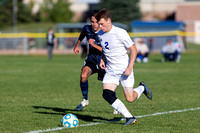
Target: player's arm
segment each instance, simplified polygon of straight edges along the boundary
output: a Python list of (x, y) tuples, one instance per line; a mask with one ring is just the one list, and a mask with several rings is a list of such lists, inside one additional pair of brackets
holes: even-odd
[(58, 48), (58, 43), (57, 38), (54, 38), (54, 42), (55, 48)]
[(135, 46), (136, 45), (132, 45), (132, 46), (127, 49), (129, 49), (131, 53), (130, 58), (130, 62), (127, 68), (124, 73), (124, 75), (129, 76), (131, 74), (133, 67), (137, 54), (137, 50)]
[(102, 47), (101, 47), (94, 43), (94, 39), (89, 39), (89, 44), (93, 47), (102, 52)]
[(105, 54), (104, 56), (103, 51), (101, 55), (100, 65), (101, 69), (105, 69), (104, 70), (106, 69), (105, 60)]
[(55, 48), (59, 47), (58, 46), (58, 44), (57, 39), (53, 33), (53, 40)]
[(78, 40), (75, 46), (73, 51), (74, 51), (75, 54), (79, 53), (79, 47), (81, 42), (84, 38), (86, 36), (84, 30), (83, 30), (79, 36)]

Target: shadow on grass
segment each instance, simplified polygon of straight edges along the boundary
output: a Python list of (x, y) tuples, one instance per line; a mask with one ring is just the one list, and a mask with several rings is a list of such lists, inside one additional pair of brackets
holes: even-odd
[[(116, 117), (112, 119), (108, 119), (101, 117), (97, 116), (99, 117), (95, 116), (87, 115), (79, 114), (84, 111), (78, 111), (74, 109), (66, 109), (54, 107), (37, 106), (36, 106), (32, 106), (33, 108), (38, 109), (45, 109), (49, 111), (36, 111), (33, 113), (46, 114), (57, 115), (61, 115), (63, 116), (67, 114), (68, 113), (74, 112), (72, 113), (75, 114), (78, 118), (79, 119), (84, 120), (82, 121), (93, 122), (98, 122), (105, 121), (110, 122), (119, 121), (122, 119), (118, 117)], [(54, 112), (49, 112), (51, 111), (56, 111)]]

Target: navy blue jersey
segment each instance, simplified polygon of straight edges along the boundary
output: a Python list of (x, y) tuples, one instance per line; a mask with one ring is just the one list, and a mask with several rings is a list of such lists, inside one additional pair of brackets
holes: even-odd
[(47, 33), (47, 45), (49, 45), (53, 46), (54, 44), (54, 40), (55, 38), (54, 33)]
[[(85, 37), (88, 39), (86, 40), (93, 39), (94, 39), (95, 44), (101, 47), (100, 41), (97, 35), (97, 32), (96, 34), (92, 27), (92, 25), (85, 25), (83, 28), (83, 29), (79, 38), (81, 40)], [(101, 57), (101, 51), (98, 50), (90, 45), (89, 46), (89, 52), (87, 60), (89, 60), (96, 64), (99, 64)]]

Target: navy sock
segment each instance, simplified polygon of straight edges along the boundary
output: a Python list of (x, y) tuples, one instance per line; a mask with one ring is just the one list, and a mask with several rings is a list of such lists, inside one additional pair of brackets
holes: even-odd
[(88, 100), (88, 81), (84, 82), (80, 82), (80, 85), (82, 93), (84, 99)]
[(114, 93), (114, 97), (117, 98), (116, 93), (115, 91)]

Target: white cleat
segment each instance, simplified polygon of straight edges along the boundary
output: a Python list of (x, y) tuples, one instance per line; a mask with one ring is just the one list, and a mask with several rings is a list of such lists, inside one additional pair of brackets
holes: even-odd
[(81, 101), (82, 106), (86, 106), (90, 103), (88, 102), (90, 101), (83, 99), (82, 103)]
[(116, 110), (114, 109), (113, 114), (121, 114)]
[(78, 105), (76, 109), (77, 111), (81, 111), (83, 108), (89, 104), (89, 101), (84, 99), (83, 100), (79, 105)]

